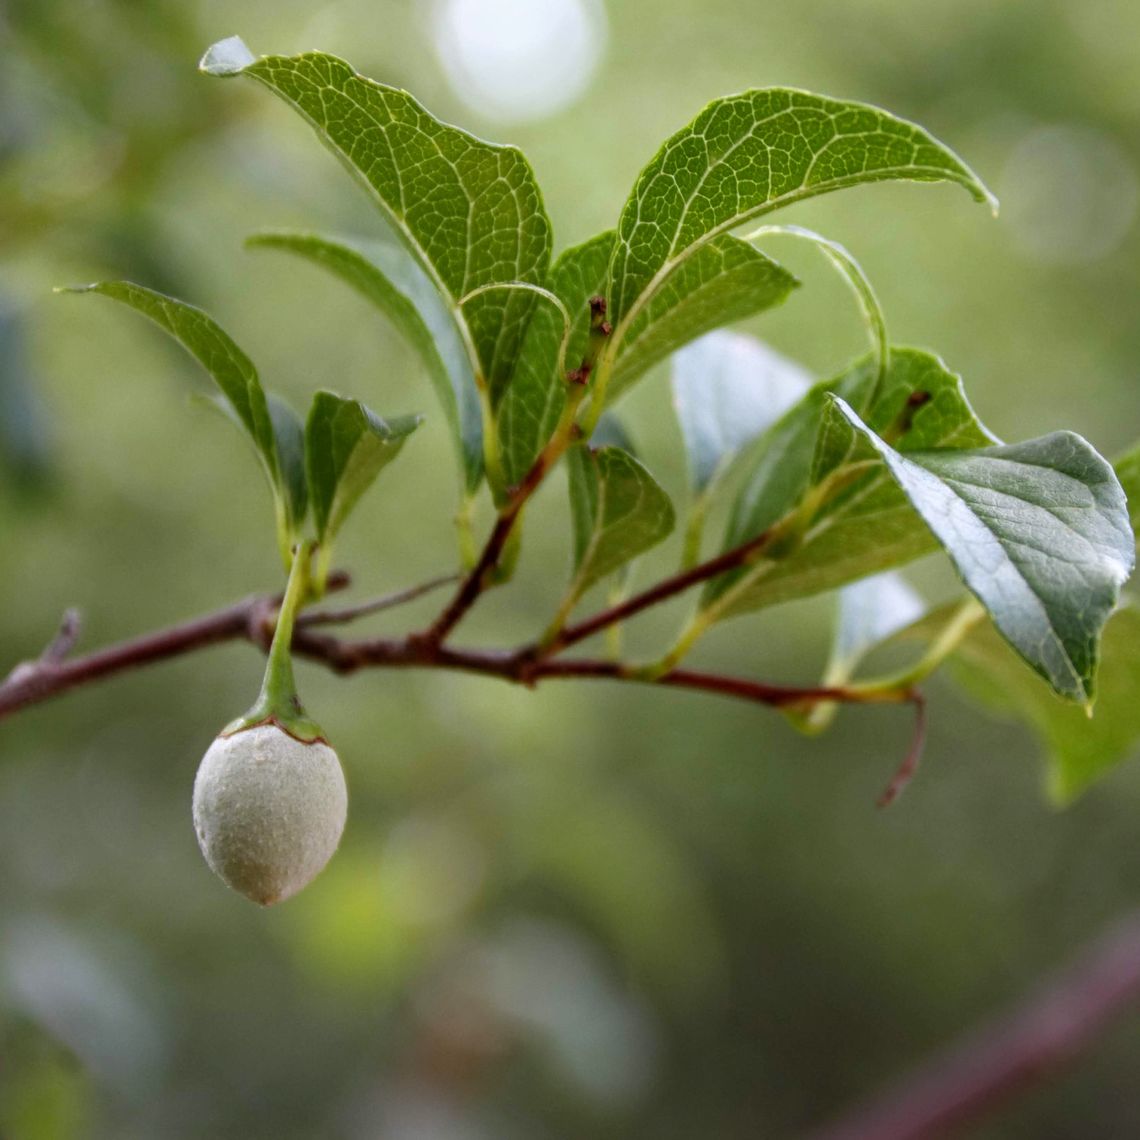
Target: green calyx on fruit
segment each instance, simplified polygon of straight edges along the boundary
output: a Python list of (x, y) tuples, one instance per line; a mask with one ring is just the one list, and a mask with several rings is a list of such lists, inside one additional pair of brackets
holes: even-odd
[(311, 543), (302, 543), (295, 552), (270, 651), (261, 692), (253, 708), (225, 728), (205, 754), (195, 779), (192, 814), (199, 845), (209, 865), (230, 887), (261, 905), (270, 905), (294, 895), (321, 871), (336, 849), (346, 820), (347, 794), (343, 772), (336, 752), (329, 746), (319, 725), (305, 715), (296, 693), (290, 652), (296, 613), (310, 592)]

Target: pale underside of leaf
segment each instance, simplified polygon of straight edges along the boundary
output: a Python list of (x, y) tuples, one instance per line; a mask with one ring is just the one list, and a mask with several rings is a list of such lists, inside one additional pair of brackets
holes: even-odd
[(808, 371), (750, 336), (720, 329), (698, 338), (673, 356), (671, 379), (675, 406), (689, 463), (691, 489), (698, 496), (707, 492), (745, 446), (753, 441), (801, 399), (811, 384)]
[(827, 684), (850, 678), (861, 661), (872, 649), (920, 618), (927, 607), (922, 598), (896, 571), (887, 571), (849, 584), (838, 591), (836, 624), (829, 664), (825, 673)]

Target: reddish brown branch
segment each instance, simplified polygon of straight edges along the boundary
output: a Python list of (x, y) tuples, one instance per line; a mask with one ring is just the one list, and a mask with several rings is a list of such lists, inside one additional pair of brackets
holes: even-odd
[(814, 1140), (928, 1140), (949, 1135), (966, 1124), (979, 1119), (1076, 1060), (1112, 1020), (1140, 1001), (1140, 916), (1135, 914), (1086, 951), (1078, 961), (1012, 1015), (976, 1032), (902, 1081), (899, 1085), (845, 1119), (815, 1135)]
[[(532, 647), (509, 651), (453, 648), (413, 636), (390, 639), (346, 640), (317, 632), (311, 623), (297, 628), (293, 644), (294, 652), (344, 675), (369, 667), (435, 668), (475, 673), (530, 687), (545, 679), (605, 679), (706, 692), (780, 708), (798, 703), (828, 700), (858, 703), (912, 701), (910, 692), (867, 693), (854, 690), (773, 685), (736, 677), (677, 668), (655, 678), (623, 663), (606, 660), (535, 660)], [(0, 686), (0, 718), (79, 686), (115, 674), (229, 640), (248, 640), (265, 649), (272, 631), (272, 617), (279, 598), (269, 595), (256, 595), (216, 612), (82, 656), (60, 660), (48, 655), (18, 666)], [(342, 586), (348, 579), (335, 575), (329, 585)]]
[(760, 554), (771, 539), (770, 531), (764, 533), (720, 555), (683, 572), (663, 580), (653, 586), (574, 625), (567, 626), (543, 650), (544, 654), (557, 652), (581, 641), (606, 628), (688, 590), (698, 584), (745, 565)]
[(80, 657), (62, 659), (45, 656), (36, 661), (18, 665), (0, 687), (0, 718), (19, 709), (61, 694), (73, 688), (116, 673), (180, 655), (208, 645), (239, 638), (251, 638), (251, 624), (259, 613), (266, 613), (274, 600), (266, 596), (256, 596), (209, 615), (174, 626), (162, 631), (141, 636)]
[(476, 564), (463, 580), (452, 600), (433, 623), (419, 638), (425, 645), (439, 645), (462, 619), (486, 589), (499, 563), (511, 533), (526, 501), (540, 483), (547, 469), (541, 455), (524, 481), (497, 517), (493, 528)]
[(913, 778), (917, 771), (925, 745), (926, 727), (926, 701), (921, 692), (913, 688), (910, 692), (910, 699), (915, 709), (915, 724), (911, 743), (907, 753), (891, 781), (877, 801), (879, 807), (885, 808), (894, 802)]
[[(248, 639), (266, 649), (272, 632), (272, 617), (281, 595), (255, 595), (217, 611), (158, 631), (133, 638), (79, 657), (67, 658), (78, 632), (79, 615), (71, 610), (65, 616), (59, 633), (38, 660), (18, 664), (0, 685), (0, 719), (25, 707), (64, 693), (71, 689), (118, 673), (177, 656), (214, 644), (237, 639)], [(332, 590), (344, 589), (350, 580), (347, 574), (336, 572), (329, 576), (327, 588)]]

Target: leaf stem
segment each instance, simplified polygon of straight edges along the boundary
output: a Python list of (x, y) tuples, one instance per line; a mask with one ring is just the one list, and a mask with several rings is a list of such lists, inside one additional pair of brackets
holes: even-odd
[(482, 437), (484, 466), (491, 489), (497, 500), (503, 494), (505, 479), (497, 423), (489, 389), (485, 380), (477, 377), (477, 391), (480, 404), (483, 429)]
[(305, 542), (295, 552), (285, 593), (278, 613), (274, 636), (269, 652), (262, 694), (277, 704), (284, 700), (290, 703), (295, 699), (296, 688), (290, 651), (296, 615), (310, 588), (309, 567), (313, 544)]
[(856, 297), (867, 332), (876, 366), (876, 383), (865, 401), (863, 410), (873, 404), (876, 395), (883, 387), (890, 365), (890, 347), (884, 312), (869, 279), (856, 259), (844, 246), (809, 229), (795, 225), (763, 225), (746, 235), (743, 240), (754, 243), (768, 236), (786, 236), (804, 240), (816, 246), (842, 277)]
[(549, 654), (558, 652), (612, 625), (688, 590), (694, 586), (744, 565), (760, 557), (772, 536), (771, 530), (766, 532), (712, 559), (665, 579), (616, 605), (610, 606), (577, 624), (566, 627), (546, 649)]
[(305, 716), (297, 694), (292, 659), (292, 646), (297, 612), (312, 592), (311, 563), (315, 542), (307, 539), (296, 548), (285, 592), (278, 610), (274, 635), (269, 649), (261, 691), (253, 707), (245, 715), (225, 728), (222, 734), (230, 734), (270, 720), (300, 739), (312, 740), (321, 737), (321, 729)]
[[(623, 623), (617, 622), (607, 628), (606, 633), (606, 652), (611, 659), (617, 660), (621, 657), (623, 645)], [(615, 578), (607, 596), (607, 603), (611, 606), (615, 606), (621, 603), (628, 595), (628, 574)]]

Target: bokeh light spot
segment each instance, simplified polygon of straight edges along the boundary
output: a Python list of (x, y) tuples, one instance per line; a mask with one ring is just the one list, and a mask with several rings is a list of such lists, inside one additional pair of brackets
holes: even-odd
[(503, 123), (541, 120), (571, 105), (586, 90), (599, 62), (606, 39), (606, 17), (599, 0), (440, 0), (434, 11), (434, 44), (451, 86), (461, 98), (479, 113)]

